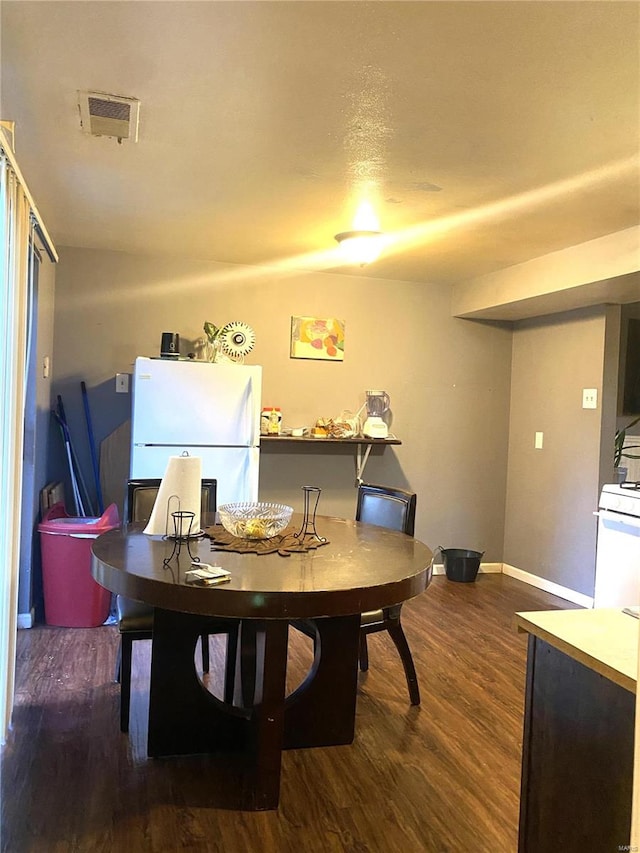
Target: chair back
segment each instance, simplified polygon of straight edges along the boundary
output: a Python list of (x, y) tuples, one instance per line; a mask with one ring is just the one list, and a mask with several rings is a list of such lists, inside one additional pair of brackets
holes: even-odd
[(358, 489), (356, 516), (356, 520), (367, 523), (403, 532), (409, 535), (414, 536), (416, 503), (417, 495), (404, 490), (371, 484), (361, 484)]
[[(145, 522), (149, 520), (162, 479), (136, 479), (128, 481), (124, 517), (128, 523), (137, 522)], [(201, 526), (204, 526), (204, 519), (215, 512), (217, 507), (217, 479), (202, 479), (201, 512)]]

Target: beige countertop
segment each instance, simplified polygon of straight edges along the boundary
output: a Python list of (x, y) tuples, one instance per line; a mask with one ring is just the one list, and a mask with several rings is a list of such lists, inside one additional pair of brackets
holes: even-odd
[(625, 613), (620, 609), (607, 609), (603, 608), (521, 612), (515, 614), (515, 625), (518, 631), (532, 634), (631, 692), (636, 693), (638, 661), (638, 642), (639, 620)]

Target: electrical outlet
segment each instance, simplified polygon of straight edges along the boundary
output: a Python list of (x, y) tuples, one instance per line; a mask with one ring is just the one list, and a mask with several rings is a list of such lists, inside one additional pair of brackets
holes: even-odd
[(536, 432), (535, 435), (534, 444), (534, 448), (537, 449), (542, 449), (543, 447), (543, 432)]
[(129, 393), (129, 374), (125, 373), (116, 374), (116, 393)]
[(583, 389), (583, 397), (582, 408), (589, 409), (597, 409), (597, 389)]

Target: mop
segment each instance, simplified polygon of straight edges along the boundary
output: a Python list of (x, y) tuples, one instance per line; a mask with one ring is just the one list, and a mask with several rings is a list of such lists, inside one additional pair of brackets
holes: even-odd
[(57, 409), (54, 414), (61, 428), (66, 451), (72, 488), (77, 512), (79, 516), (94, 515), (91, 500), (71, 438), (69, 427), (66, 418), (62, 397), (58, 394), (57, 401)]
[(98, 507), (98, 511), (101, 515), (104, 510), (103, 498), (102, 493), (99, 472), (99, 467), (92, 424), (91, 416), (86, 385), (82, 380), (81, 387), (90, 449), (96, 492)]
[(72, 489), (72, 494), (76, 516), (84, 516), (84, 506), (83, 506), (74, 469), (71, 451), (70, 437), (66, 423), (62, 419), (55, 409), (51, 413), (58, 423), (65, 448), (69, 473)]

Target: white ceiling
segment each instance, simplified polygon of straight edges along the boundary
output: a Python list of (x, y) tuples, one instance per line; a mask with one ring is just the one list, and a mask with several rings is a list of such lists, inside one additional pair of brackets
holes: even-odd
[[(640, 5), (635, 2), (304, 2), (127, 2), (31, 2), (2, 0), (2, 119), (16, 122), (16, 153), (34, 199), (56, 244), (148, 253), (166, 252), (240, 264), (288, 263), (302, 269), (337, 269), (334, 235), (349, 228), (360, 193), (370, 194), (390, 244), (381, 259), (366, 268), (366, 274), (390, 279), (435, 282), (461, 281), (635, 225), (639, 222), (640, 78)], [(90, 89), (140, 99), (140, 141), (135, 145), (81, 132), (76, 91)]]

